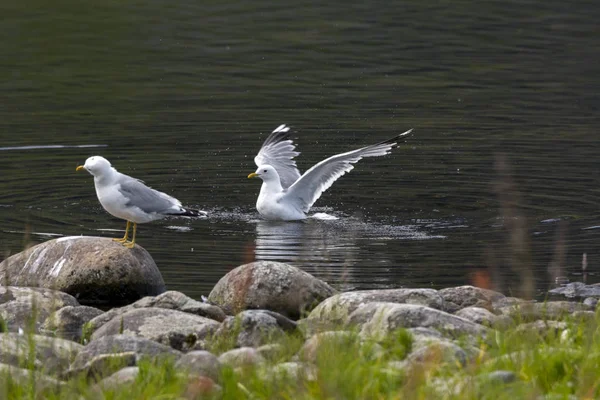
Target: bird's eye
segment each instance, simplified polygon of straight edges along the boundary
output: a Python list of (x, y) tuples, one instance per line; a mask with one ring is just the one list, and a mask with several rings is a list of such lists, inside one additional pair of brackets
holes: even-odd
[(265, 173), (268, 171), (266, 169), (262, 171)]

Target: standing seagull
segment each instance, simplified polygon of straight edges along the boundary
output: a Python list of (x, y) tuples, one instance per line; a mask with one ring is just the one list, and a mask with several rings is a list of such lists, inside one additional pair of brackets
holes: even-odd
[(295, 151), (295, 145), (289, 136), (289, 127), (285, 125), (280, 125), (268, 136), (258, 154), (254, 160), (258, 168), (254, 173), (249, 174), (247, 178), (261, 178), (263, 182), (256, 205), (258, 211), (265, 218), (275, 220), (300, 220), (306, 218), (306, 214), (315, 202), (336, 180), (354, 168), (353, 164), (365, 157), (376, 157), (389, 154), (392, 148), (396, 145), (399, 138), (409, 134), (412, 129), (383, 142), (348, 152), (335, 155), (318, 163), (301, 175), (296, 166), (294, 158), (301, 153)]
[[(77, 167), (76, 172), (85, 169), (93, 176), (97, 197), (104, 209), (113, 216), (127, 221), (125, 236), (121, 239), (112, 239), (131, 249), (135, 246), (137, 223), (145, 223), (171, 216), (183, 216), (192, 217), (205, 216), (207, 212), (183, 208), (180, 201), (166, 194), (150, 188), (145, 185), (140, 181), (127, 175), (120, 173), (112, 167), (109, 161), (100, 156), (94, 156), (87, 159), (85, 164)], [(132, 240), (128, 242), (129, 229), (133, 221), (133, 233)]]

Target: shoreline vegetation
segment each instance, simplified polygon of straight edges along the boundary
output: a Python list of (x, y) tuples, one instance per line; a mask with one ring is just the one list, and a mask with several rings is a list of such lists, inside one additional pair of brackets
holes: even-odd
[[(127, 295), (118, 298), (113, 273), (125, 270), (109, 263), (121, 263), (112, 241), (100, 238), (94, 241), (64, 238), (48, 241), (0, 262), (0, 277), (5, 284), (0, 289), (0, 399), (450, 399), (591, 399), (600, 397), (600, 319), (595, 307), (600, 296), (600, 286), (572, 283), (551, 292), (546, 302), (529, 301), (470, 285), (443, 289), (409, 288), (338, 292), (326, 283), (299, 269), (282, 263), (259, 261), (234, 268), (217, 283), (207, 298), (200, 302), (179, 292), (165, 291), (152, 259), (141, 247), (128, 255)], [(91, 263), (83, 265), (68, 254), (83, 254), (92, 248), (106, 264), (99, 268)], [(55, 288), (29, 287), (42, 276), (52, 276)], [(146, 282), (140, 271), (153, 271)], [(118, 305), (105, 307), (111, 297)]]

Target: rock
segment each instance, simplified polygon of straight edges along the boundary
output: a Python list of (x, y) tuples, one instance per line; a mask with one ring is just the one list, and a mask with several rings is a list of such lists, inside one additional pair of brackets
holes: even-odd
[(286, 362), (275, 365), (265, 376), (269, 380), (300, 381), (317, 381), (318, 371), (315, 365), (301, 362)]
[(600, 298), (600, 285), (587, 285), (581, 282), (573, 282), (550, 290), (548, 293), (555, 296), (565, 297), (569, 299), (597, 298), (596, 299)]
[(253, 348), (249, 347), (241, 347), (243, 348), (234, 349), (226, 352), (220, 355), (218, 359), (221, 364), (229, 366), (233, 368), (240, 367), (248, 367), (253, 366), (264, 363), (265, 359)]
[(0, 281), (19, 286), (30, 286), (56, 289), (75, 296), (82, 305), (116, 306), (130, 303), (144, 296), (160, 294), (165, 291), (164, 281), (151, 256), (142, 247), (137, 246), (133, 249), (128, 249), (109, 238), (76, 236), (55, 239), (39, 244), (12, 256), (0, 263)]
[(172, 347), (178, 350), (188, 350), (198, 345), (217, 330), (219, 323), (214, 320), (174, 310), (150, 307), (134, 309), (109, 321), (93, 333), (91, 339), (95, 340), (105, 336), (121, 334), (146, 338)]
[(71, 365), (71, 370), (80, 370), (94, 358), (100, 355), (128, 352), (134, 352), (138, 358), (149, 357), (149, 358), (164, 357), (170, 357), (178, 360), (182, 353), (170, 347), (145, 338), (126, 335), (114, 335), (112, 336), (105, 336), (92, 341), (79, 352)]
[(558, 319), (566, 316), (572, 314), (577, 311), (586, 311), (594, 309), (581, 303), (562, 301), (550, 301), (552, 302), (538, 303), (520, 303), (513, 306), (508, 306), (499, 308), (499, 312), (504, 315), (507, 315), (514, 319), (528, 320), (529, 321), (540, 319)]
[(37, 333), (45, 319), (53, 312), (65, 306), (78, 306), (79, 304), (75, 298), (65, 293), (49, 289), (7, 286), (9, 287), (0, 287), (0, 321), (4, 327), (0, 326), (0, 331), (5, 330), (12, 332), (18, 332), (20, 329), (26, 332)]
[(551, 335), (555, 336), (560, 335), (560, 333), (568, 328), (568, 324), (564, 321), (542, 320), (538, 320), (530, 323), (525, 323), (521, 324), (516, 328), (515, 333), (522, 335), (532, 334), (534, 333), (543, 336)]
[(133, 383), (137, 378), (139, 374), (139, 367), (127, 367), (118, 371), (106, 378), (97, 383), (96, 387), (102, 390), (109, 390), (111, 391), (119, 389), (121, 386)]
[(310, 314), (307, 319), (311, 322), (316, 320), (325, 324), (325, 326), (337, 325), (347, 323), (348, 316), (361, 305), (374, 302), (402, 303), (409, 304), (416, 304), (439, 309), (444, 309), (444, 301), (437, 291), (432, 289), (386, 289), (384, 290), (371, 290), (348, 292), (337, 294), (327, 299), (318, 305)]
[(483, 326), (445, 312), (424, 306), (409, 304), (383, 303), (371, 303), (361, 306), (350, 315), (350, 323), (355, 323), (361, 327), (361, 337), (373, 336), (379, 339), (400, 328), (409, 328), (418, 327), (433, 328), (452, 337), (457, 337), (463, 335), (482, 336), (488, 333), (489, 329)]
[(491, 308), (493, 302), (497, 301), (505, 297), (503, 294), (487, 289), (467, 285), (456, 287), (443, 289), (439, 291), (439, 293), (447, 304), (446, 307), (447, 307), (446, 311), (450, 311), (451, 309), (456, 307), (460, 309), (472, 306), (487, 308)]
[[(47, 398), (40, 392), (51, 391), (58, 391), (64, 384), (64, 383), (47, 375), (28, 369), (19, 368), (14, 366), (0, 363), (0, 388), (2, 388), (2, 392), (4, 392), (4, 388), (6, 388), (8, 383), (8, 378), (14, 384), (27, 388), (27, 393), (30, 398)], [(38, 392), (38, 396), (35, 396), (29, 391), (32, 384), (35, 385), (36, 392)]]
[(60, 309), (48, 317), (43, 324), (40, 331), (46, 334), (52, 334), (58, 337), (78, 342), (82, 342), (83, 326), (92, 319), (97, 316), (103, 314), (103, 311), (93, 307), (85, 306), (67, 306)]
[(511, 322), (510, 318), (503, 316), (499, 316), (494, 314), (488, 310), (484, 308), (471, 306), (458, 310), (454, 315), (468, 320), (478, 324), (484, 325), (489, 327), (508, 326)]
[(497, 300), (492, 303), (491, 311), (495, 314), (501, 314), (501, 309), (510, 306), (515, 306), (521, 304), (526, 304), (534, 302), (530, 300), (526, 300), (514, 297), (505, 297)]
[(70, 363), (75, 359), (79, 352), (83, 350), (83, 346), (71, 341), (39, 335), (33, 335), (29, 336), (16, 333), (2, 333), (0, 336), (0, 363), (9, 364), (19, 367), (27, 367), (30, 361), (36, 369), (42, 369), (46, 372), (52, 374), (59, 374), (68, 368)]
[(229, 317), (224, 321), (216, 332), (216, 336), (231, 335), (238, 331), (236, 338), (236, 346), (241, 347), (257, 347), (268, 343), (274, 339), (284, 336), (285, 331), (291, 332), (296, 330), (296, 323), (277, 313), (266, 310), (246, 310), (233, 317)]
[(174, 291), (168, 291), (155, 297), (147, 296), (127, 306), (112, 309), (90, 321), (89, 327), (92, 332), (94, 331), (117, 316), (122, 315), (135, 309), (146, 308), (162, 308), (180, 311), (200, 316), (215, 320), (221, 322), (226, 319), (226, 314), (218, 307), (214, 305), (200, 302), (190, 298), (182, 293)]
[(66, 371), (62, 376), (65, 380), (79, 375), (84, 374), (87, 379), (92, 379), (96, 380), (108, 376), (121, 369), (126, 367), (137, 366), (138, 354), (132, 351), (118, 353), (102, 354), (94, 357), (84, 365), (76, 369), (72, 368)]
[(456, 365), (466, 366), (467, 362), (469, 358), (466, 352), (459, 346), (447, 340), (442, 339), (438, 339), (420, 347), (415, 350), (407, 356), (407, 361), (410, 363), (420, 362), (418, 363), (434, 363), (432, 364), (448, 363)]
[(327, 354), (336, 349), (343, 348), (350, 348), (359, 342), (357, 335), (348, 331), (329, 331), (317, 334), (307, 339), (298, 353), (298, 358), (303, 361), (314, 363), (317, 361), (319, 354)]
[(217, 383), (220, 379), (221, 369), (221, 364), (218, 358), (210, 352), (201, 350), (199, 351), (193, 351), (186, 354), (179, 359), (175, 365), (176, 368), (185, 370), (191, 373), (201, 375), (210, 378)]
[(240, 266), (234, 269), (227, 274), (215, 285), (208, 298), (210, 302), (221, 307), (228, 313), (233, 314), (246, 309), (266, 309), (277, 312), (291, 318), (296, 319), (303, 313), (311, 309), (323, 300), (335, 294), (335, 290), (326, 283), (299, 269), (283, 263), (266, 261), (259, 261)]
[(438, 331), (434, 329), (421, 327), (414, 328), (408, 328), (407, 331), (412, 335), (415, 340), (424, 339), (432, 339), (443, 338), (443, 335)]
[(279, 359), (285, 355), (286, 351), (285, 347), (281, 344), (277, 343), (273, 343), (271, 344), (267, 344), (256, 348), (257, 352), (263, 357), (267, 360), (272, 361)]
[(598, 299), (598, 298), (593, 297), (589, 297), (584, 299), (583, 304), (587, 306), (595, 308), (597, 305), (599, 300)]

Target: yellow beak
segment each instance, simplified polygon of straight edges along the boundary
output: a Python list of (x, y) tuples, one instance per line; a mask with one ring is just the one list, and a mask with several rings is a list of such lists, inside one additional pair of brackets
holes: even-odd
[(250, 173), (248, 176), (249, 179), (254, 178), (256, 178), (260, 176), (256, 173)]
[(76, 167), (76, 171), (80, 171), (84, 169), (84, 166), (82, 165), (80, 165)]

